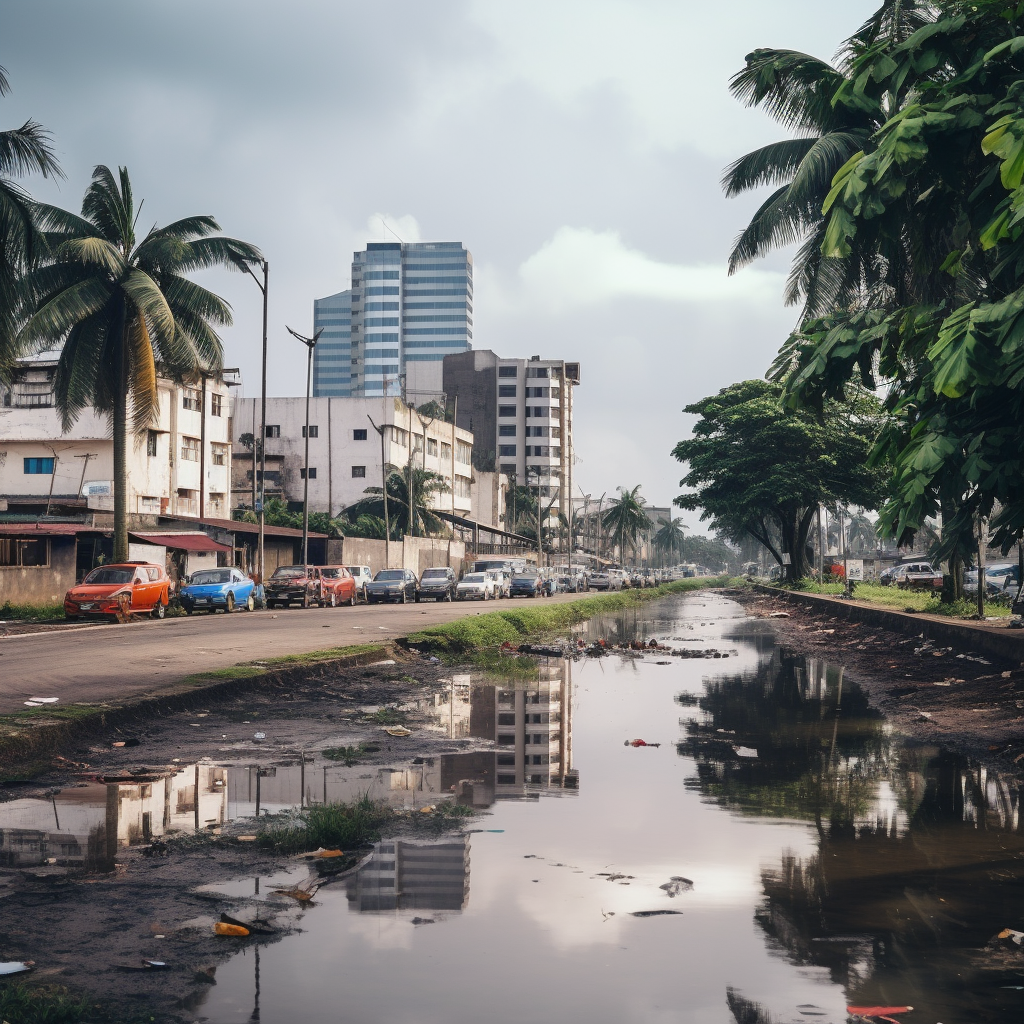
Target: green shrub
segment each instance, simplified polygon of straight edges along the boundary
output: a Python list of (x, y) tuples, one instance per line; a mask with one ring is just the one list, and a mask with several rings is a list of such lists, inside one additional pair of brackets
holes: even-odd
[(380, 840), (383, 829), (394, 819), (394, 812), (387, 804), (373, 800), (367, 795), (351, 803), (332, 803), (311, 805), (285, 824), (278, 824), (272, 820), (258, 832), (258, 845), (285, 853), (306, 851), (322, 847), (326, 849), (349, 849), (368, 845)]
[(14, 604), (7, 602), (0, 606), (0, 620), (12, 620), (45, 621), (60, 619), (64, 619), (64, 608), (63, 603), (44, 604), (39, 605), (31, 604)]

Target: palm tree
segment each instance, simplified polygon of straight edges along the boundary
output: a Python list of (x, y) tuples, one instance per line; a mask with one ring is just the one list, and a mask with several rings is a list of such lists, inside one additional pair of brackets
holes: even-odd
[[(443, 533), (444, 523), (433, 511), (429, 501), (433, 496), (445, 493), (450, 489), (443, 475), (414, 466), (405, 466), (400, 470), (392, 468), (387, 478), (387, 490), (389, 521), (393, 539), (412, 533), (413, 522), (419, 522), (427, 536)], [(344, 516), (353, 523), (359, 523), (363, 516), (371, 516), (383, 520), (384, 507), (383, 490), (380, 486), (366, 487), (364, 494), (368, 496), (359, 500), (344, 510)], [(412, 512), (410, 516), (410, 488), (413, 495)]]
[(638, 485), (630, 490), (622, 487), (619, 488), (620, 498), (610, 500), (611, 507), (602, 515), (602, 526), (612, 530), (617, 537), (621, 562), (625, 560), (625, 546), (627, 542), (632, 546), (635, 557), (638, 542), (642, 534), (649, 531), (654, 525), (644, 509), (647, 501), (639, 494), (642, 485)]
[(37, 222), (45, 229), (49, 251), (45, 263), (24, 278), (35, 310), (19, 334), (19, 343), (29, 350), (62, 345), (54, 383), (55, 399), (66, 431), (86, 406), (112, 416), (114, 452), (114, 559), (128, 558), (126, 457), (130, 412), (134, 432), (148, 428), (158, 408), (158, 371), (176, 380), (192, 379), (204, 372), (216, 372), (222, 364), (222, 344), (213, 326), (231, 324), (230, 307), (222, 298), (189, 280), (185, 274), (221, 265), (230, 267), (263, 259), (258, 249), (234, 239), (211, 235), (220, 228), (211, 216), (193, 216), (151, 231), (138, 243), (135, 230), (141, 204), (136, 208), (127, 169), (120, 167), (119, 180), (103, 165), (96, 167), (79, 216), (51, 206), (37, 206)]
[(667, 519), (659, 517), (658, 522), (659, 529), (655, 533), (653, 539), (654, 547), (662, 556), (664, 562), (665, 557), (672, 558), (675, 554), (683, 552), (684, 538), (684, 526), (681, 517), (671, 517)]
[[(19, 313), (23, 307), (22, 275), (33, 265), (45, 246), (34, 222), (33, 206), (29, 197), (12, 178), (36, 172), (46, 177), (64, 177), (53, 153), (49, 134), (41, 125), (29, 119), (21, 127), (0, 132), (0, 375), (5, 375), (17, 355), (16, 340)], [(0, 67), (0, 96), (7, 94), (10, 88), (4, 69)]]
[(876, 541), (876, 530), (875, 525), (864, 513), (859, 513), (850, 517), (847, 532), (848, 542), (851, 549), (863, 553), (868, 552), (874, 548)]

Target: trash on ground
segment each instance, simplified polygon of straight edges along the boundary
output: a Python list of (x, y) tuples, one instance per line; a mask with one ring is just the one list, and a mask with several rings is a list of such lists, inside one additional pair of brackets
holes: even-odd
[(246, 929), (247, 933), (264, 934), (268, 935), (277, 933), (275, 929), (260, 921), (250, 922), (241, 920), (228, 915), (227, 913), (222, 913), (220, 919), (223, 924), (242, 928)]
[(246, 937), (250, 935), (249, 929), (240, 925), (230, 924), (221, 921), (214, 923), (214, 933), (219, 936)]
[(758, 752), (755, 748), (751, 748), (743, 746), (734, 746), (733, 749), (737, 756), (743, 758), (751, 758), (756, 759), (758, 756)]
[(275, 894), (289, 897), (300, 902), (308, 902), (312, 900), (316, 891), (316, 886), (311, 890), (306, 889), (299, 886), (284, 888), (279, 888), (272, 890)]
[(407, 737), (411, 735), (411, 730), (402, 726), (390, 726), (392, 727), (387, 727), (383, 730), (389, 735), (395, 737)]
[(417, 917), (412, 918), (410, 923), (416, 926), (436, 923), (434, 919), (423, 918)]
[(235, 837), (237, 841), (242, 842), (255, 842), (259, 838), (255, 835), (240, 835)]
[(998, 934), (997, 938), (1004, 939), (1010, 939), (1018, 946), (1024, 945), (1024, 932), (1006, 928)]
[(648, 742), (640, 738), (629, 741), (624, 741), (624, 745), (636, 748), (643, 747), (660, 747), (661, 743), (656, 743)]
[(782, 611), (776, 611), (768, 614), (767, 618), (773, 618), (778, 619), (791, 617), (790, 613)]
[(320, 849), (314, 852), (313, 857), (319, 859), (341, 857), (345, 855), (341, 849)]
[(646, 918), (658, 916), (682, 915), (682, 911), (666, 910), (649, 910), (647, 911), (641, 911), (631, 912), (630, 916), (641, 918)]
[(15, 961), (13, 962), (0, 962), (0, 975), (9, 975), (31, 971), (35, 965), (34, 961)]
[[(852, 1015), (863, 1017), (878, 1017), (884, 1020), (891, 1021), (892, 1019), (890, 1015), (895, 1014), (908, 1012), (914, 1009), (912, 1006), (871, 1006), (867, 1007), (847, 1006), (847, 1012)], [(894, 1022), (894, 1024), (899, 1024), (899, 1022)]]
[(665, 891), (668, 896), (673, 898), (682, 893), (693, 889), (693, 881), (682, 876), (671, 876), (670, 881), (658, 887)]

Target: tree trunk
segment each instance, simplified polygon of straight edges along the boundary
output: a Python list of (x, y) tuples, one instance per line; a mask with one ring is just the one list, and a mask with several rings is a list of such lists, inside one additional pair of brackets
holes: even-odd
[(117, 368), (118, 390), (114, 403), (113, 420), (114, 522), (113, 561), (119, 563), (126, 562), (129, 556), (128, 541), (128, 510), (126, 453), (127, 443), (128, 370), (127, 363), (126, 340), (123, 336), (120, 355), (120, 364)]

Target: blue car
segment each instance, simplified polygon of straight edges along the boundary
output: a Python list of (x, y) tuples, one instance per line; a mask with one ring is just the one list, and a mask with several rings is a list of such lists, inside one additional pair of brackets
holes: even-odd
[(252, 611), (256, 606), (256, 583), (236, 568), (220, 568), (196, 571), (179, 593), (181, 603), (188, 615), (204, 610), (212, 612), (218, 609), (230, 612), (243, 608)]

